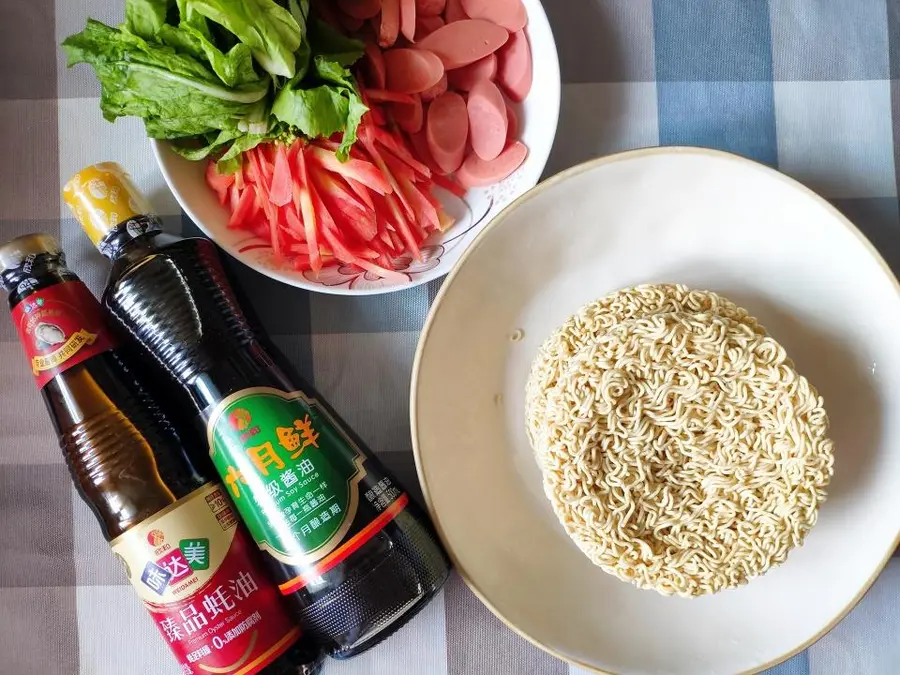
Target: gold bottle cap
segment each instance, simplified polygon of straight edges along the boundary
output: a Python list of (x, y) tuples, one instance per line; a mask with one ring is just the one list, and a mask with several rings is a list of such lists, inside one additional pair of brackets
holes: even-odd
[(75, 217), (95, 246), (99, 246), (103, 239), (120, 224), (133, 217), (150, 214), (152, 210), (148, 202), (133, 182), (129, 174), (116, 162), (103, 162), (85, 168), (77, 173), (68, 181), (63, 190), (63, 198)]
[(42, 233), (34, 233), (18, 237), (0, 246), (0, 273), (20, 267), (29, 255), (37, 255), (45, 253), (60, 254), (62, 250), (55, 238), (50, 235)]

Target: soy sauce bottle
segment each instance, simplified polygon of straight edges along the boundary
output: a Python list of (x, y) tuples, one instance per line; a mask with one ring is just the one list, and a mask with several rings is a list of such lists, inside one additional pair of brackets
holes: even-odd
[(321, 651), (302, 635), (274, 585), (268, 580), (251, 539), (237, 518), (223, 486), (209, 477), (215, 473), (192, 460), (162, 413), (135, 383), (107, 329), (103, 309), (76, 275), (66, 267), (64, 256), (53, 237), (37, 233), (16, 239), (0, 247), (0, 284), (8, 291), (12, 317), (59, 439), (77, 491), (92, 510), (112, 550), (186, 675), (215, 672), (224, 675), (312, 675), (321, 669)]
[(120, 166), (109, 163), (86, 168), (65, 187), (64, 196), (94, 244), (114, 263), (102, 301), (161, 381), (170, 387), (173, 403), (180, 394), (200, 422), (211, 458), (282, 591), (298, 612), (309, 633), (334, 657), (354, 656), (386, 638), (426, 605), (448, 577), (449, 563), (427, 518), (411, 500), (402, 486), (306, 383), (289, 377), (279, 369), (252, 331), (225, 276), (213, 244), (207, 240), (167, 238)]

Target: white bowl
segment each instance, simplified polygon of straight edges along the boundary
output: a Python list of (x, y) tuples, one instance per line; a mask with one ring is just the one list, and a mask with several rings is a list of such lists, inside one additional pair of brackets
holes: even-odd
[(271, 249), (261, 240), (244, 231), (227, 229), (228, 213), (205, 183), (206, 162), (190, 162), (172, 151), (167, 142), (152, 141), (154, 153), (165, 180), (182, 208), (206, 235), (236, 259), (265, 275), (287, 284), (312, 291), (342, 295), (371, 295), (407, 289), (446, 275), (481, 230), (510, 203), (537, 183), (546, 165), (556, 133), (560, 105), (561, 85), (557, 49), (547, 17), (539, 0), (524, 0), (530, 21), (526, 29), (531, 45), (534, 67), (534, 81), (531, 94), (517, 109), (521, 123), (520, 139), (528, 146), (529, 154), (522, 166), (503, 182), (485, 189), (470, 190), (463, 201), (447, 193), (440, 194), (447, 211), (459, 220), (448, 232), (430, 237), (422, 247), (422, 263), (408, 258), (408, 265), (400, 271), (409, 277), (409, 282), (384, 281), (368, 273), (359, 273), (347, 266), (326, 268), (317, 278), (312, 272), (301, 273), (275, 260)]
[[(615, 155), (572, 169), (540, 185), (503, 212), (470, 247), (443, 286), (424, 329), (415, 361), (411, 399), (413, 439), (419, 475), (433, 519), (460, 572), (483, 601), (512, 627), (552, 654), (601, 672), (635, 675), (727, 675), (755, 672), (783, 660), (824, 634), (859, 600), (896, 548), (900, 526), (900, 399), (900, 286), (873, 247), (837, 210), (803, 186), (769, 168), (725, 153), (687, 148), (663, 148)], [(678, 282), (723, 293), (755, 314), (823, 395), (835, 444), (835, 475), (815, 527), (785, 563), (741, 588), (698, 599), (669, 598), (631, 586), (595, 567), (567, 536), (550, 507), (525, 433), (524, 387), (533, 357), (548, 334), (584, 304), (619, 288), (642, 283)]]

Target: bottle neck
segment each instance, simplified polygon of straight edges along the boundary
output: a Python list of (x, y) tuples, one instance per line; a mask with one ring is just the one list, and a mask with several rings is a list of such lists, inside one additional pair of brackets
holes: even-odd
[(121, 258), (134, 256), (136, 251), (146, 252), (156, 247), (155, 238), (162, 233), (162, 225), (158, 217), (151, 215), (139, 215), (122, 222), (108, 232), (97, 244), (98, 249), (102, 255), (114, 262)]
[(28, 297), (40, 291), (67, 281), (78, 281), (78, 277), (66, 266), (64, 254), (45, 253), (37, 255), (28, 256), (19, 267), (6, 270), (0, 274), (0, 283), (9, 293), (9, 308), (13, 309)]

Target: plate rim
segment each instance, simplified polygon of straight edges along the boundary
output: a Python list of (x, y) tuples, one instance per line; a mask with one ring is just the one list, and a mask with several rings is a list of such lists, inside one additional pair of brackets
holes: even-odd
[[(412, 447), (416, 470), (426, 507), (436, 530), (454, 566), (465, 584), (487, 608), (509, 629), (543, 651), (565, 662), (599, 675), (626, 675), (601, 669), (573, 658), (566, 656), (517, 627), (488, 599), (461, 564), (451, 547), (433, 503), (428, 483), (425, 477), (419, 441), (418, 404), (419, 380), (424, 353), (435, 318), (450, 288), (474, 251), (481, 246), (488, 235), (505, 221), (515, 209), (567, 179), (583, 174), (602, 166), (644, 157), (682, 155), (704, 156), (735, 162), (765, 173), (810, 197), (827, 211), (858, 240), (891, 281), (896, 295), (900, 298), (900, 281), (875, 246), (852, 221), (821, 195), (803, 183), (774, 168), (755, 160), (729, 152), (696, 146), (652, 146), (619, 152), (595, 158), (569, 168), (540, 183), (510, 203), (479, 232), (459, 258), (445, 279), (432, 304), (420, 335), (413, 363), (410, 391), (410, 423)], [(772, 660), (734, 675), (756, 675), (786, 661), (807, 649), (833, 630), (860, 602), (880, 576), (900, 544), (900, 522), (894, 539), (885, 556), (852, 599), (810, 639)]]

